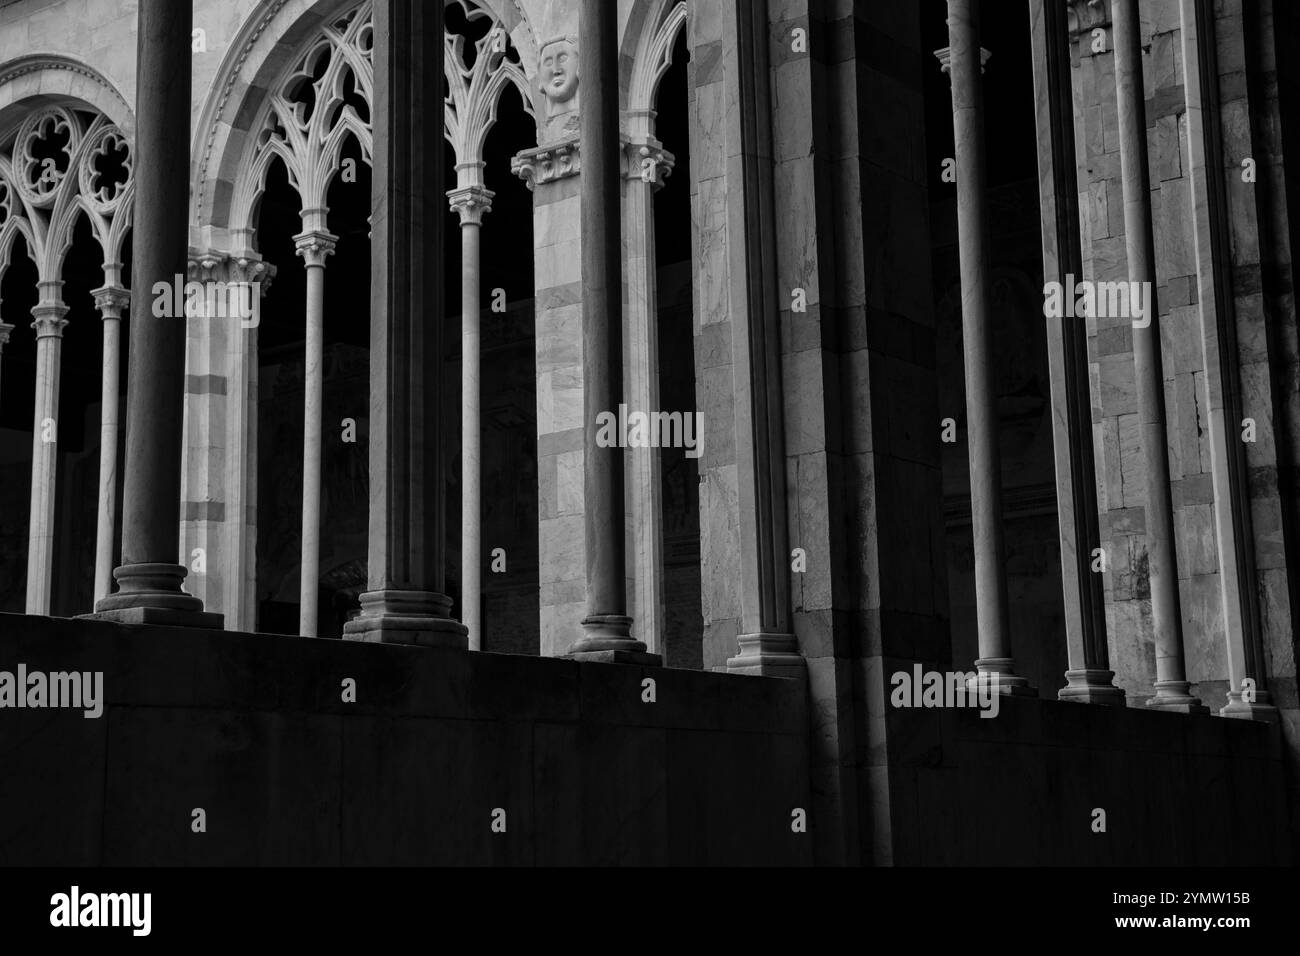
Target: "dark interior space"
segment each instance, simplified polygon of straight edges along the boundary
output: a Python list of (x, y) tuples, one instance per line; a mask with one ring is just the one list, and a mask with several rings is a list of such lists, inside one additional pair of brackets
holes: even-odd
[[(1034, 89), (1027, 3), (984, 2), (980, 5), (982, 46), (992, 52), (983, 74), (987, 200), (989, 204), (990, 316), (994, 324), (994, 379), (999, 420), (1004, 528), (1012, 636), (1018, 671), (1038, 687), (1053, 687), (1066, 667), (1046, 340), (1041, 298), (1042, 268)], [(974, 568), (965, 408), (960, 276), (957, 246), (957, 186), (943, 177), (945, 161), (954, 156), (954, 134), (950, 80), (934, 56), (924, 64), (926, 108), (927, 164), (931, 194), (931, 232), (941, 416), (956, 422), (956, 442), (942, 444), (953, 667), (966, 668), (980, 656), (976, 637)], [(944, 4), (932, 4), (922, 7), (923, 48), (937, 51), (950, 43)]]

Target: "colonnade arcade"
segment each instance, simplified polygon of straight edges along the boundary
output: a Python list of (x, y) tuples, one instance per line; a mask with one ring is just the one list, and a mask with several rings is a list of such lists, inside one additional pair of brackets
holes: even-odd
[[(322, 477), (326, 443), (364, 439), (371, 409), (357, 406), (345, 421), (325, 421), (325, 304), (369, 277), (336, 257), (340, 211), (330, 212), (331, 189), (365, 190), (373, 163), (374, 11), (371, 3), (281, 3), (262, 3), (233, 43), (193, 134), (189, 259), (174, 303), (185, 309), (185, 382), (178, 554), (187, 571), (184, 588), (233, 630), (256, 631), (266, 582), (259, 582), (259, 503), (275, 502), (259, 484), (259, 345), (278, 323), (301, 321), (302, 359), (301, 492), (297, 564), (299, 635), (317, 636), (322, 568)], [(448, 0), (444, 51), (445, 136), (454, 166), (445, 200), (461, 234), (460, 255), (447, 257), (460, 271), (462, 426), (458, 481), (462, 496), (461, 554), (483, 557), (460, 562), (460, 602), (471, 648), (482, 645), (482, 576), (494, 558), (483, 540), (480, 436), (483, 423), (480, 313), (499, 290), (481, 287), (484, 236), (491, 246), (493, 191), (487, 187), (485, 146), (502, 107), (520, 112), (532, 133), (493, 174), (508, 176), (522, 195), (538, 198), (535, 270), (522, 269), (529, 288), (560, 290), (576, 279), (577, 197), (571, 188), (580, 179), (578, 6), (562, 4), (550, 23), (529, 23), (511, 3)], [(25, 252), (38, 266), (40, 301), (32, 313), (38, 353), (25, 613), (49, 615), (55, 566), (55, 505), (60, 488), (57, 439), (44, 423), (58, 422), (59, 348), (67, 325), (59, 275), (77, 216), (86, 216), (102, 249), (104, 281), (94, 298), (103, 320), (102, 432), (94, 584), (91, 605), (109, 596), (120, 555), (120, 396), (125, 384), (122, 328), (131, 293), (121, 265), (134, 194), (129, 138), (105, 116), (71, 94), (32, 111), (5, 139), (0, 166), (0, 275)], [(624, 83), (623, 132), (629, 398), (635, 408), (659, 407), (653, 199), (673, 170), (674, 158), (655, 138), (657, 88), (683, 36), (687, 4), (655, 0), (638, 6), (623, 43), (632, 70)], [(660, 462), (648, 448), (629, 455), (629, 581), (639, 634), (653, 647), (661, 641), (663, 591)], [(576, 298), (538, 308), (538, 361), (559, 363), (538, 372), (538, 427), (560, 435), (580, 426), (570, 396), (581, 393), (580, 349), (558, 356), (553, 337), (572, 334)], [(576, 629), (583, 598), (552, 593), (582, 583), (582, 555), (572, 553), (572, 536), (583, 520), (581, 505), (541, 526), (543, 617), (558, 607)], [(274, 303), (275, 281), (287, 271), (262, 248), (263, 203), (271, 189), (282, 202), (286, 184), (301, 221), (291, 240), (307, 277), (301, 301)], [(27, 331), (10, 322), (0, 326), (0, 345)], [(556, 455), (573, 478), (572, 451)], [(551, 496), (572, 496), (572, 488), (550, 487)], [(60, 613), (90, 612), (90, 605), (60, 608)], [(542, 514), (565, 511), (539, 503)]]
[[(833, 135), (798, 116), (778, 125), (781, 94), (829, 89), (856, 107), (867, 95), (811, 57), (797, 58), (772, 38), (776, 3), (720, 2), (697, 20), (686, 1), (584, 2), (263, 0), (233, 38), (184, 150), (174, 130), (189, 128), (191, 5), (141, 0), (136, 129), (104, 112), (103, 78), (81, 79), (37, 100), (0, 134), (0, 272), (23, 250), (35, 265), (35, 403), (25, 611), (49, 614), (57, 493), (60, 343), (69, 330), (60, 270), (81, 216), (100, 246), (103, 367), (94, 610), (117, 620), (258, 629), (259, 531), (268, 520), (259, 453), (286, 436), (259, 436), (260, 347), (275, 326), (303, 316), (297, 570), (298, 635), (320, 636), (320, 585), (338, 561), (323, 562), (322, 534), (332, 527), (321, 492), (328, 445), (362, 424), (368, 431), (364, 576), (345, 638), (483, 648), (482, 590), (498, 544), (483, 536), (484, 316), (490, 313), (494, 209), (506, 187), (530, 191), (536, 436), (539, 648), (544, 655), (659, 663), (667, 626), (662, 455), (658, 449), (609, 447), (597, 438), (596, 416), (620, 408), (661, 410), (662, 355), (655, 194), (676, 187), (690, 194), (694, 381), (707, 428), (700, 470), (700, 584), (713, 666), (753, 675), (813, 676), (824, 702), (858, 679), (842, 667), (850, 643), (874, 644), (896, 594), (883, 593), (884, 566), (925, 567), (906, 520), (874, 513), (877, 491), (931, 480), (933, 463), (912, 411), (884, 403), (882, 362), (913, 385), (934, 371), (927, 303), (879, 308), (869, 295), (890, 296), (834, 246), (868, 245), (865, 208), (881, 199), (836, 136), (866, 154), (880, 144), (848, 122)], [(949, 46), (936, 53), (951, 86), (967, 442), (978, 643), (975, 678), (1017, 695), (1039, 692), (1017, 668), (1008, 595), (991, 312), (981, 33), (977, 0), (947, 0)], [(1124, 703), (1109, 656), (1103, 590), (1090, 563), (1099, 546), (1086, 329), (1048, 326), (1068, 669), (1060, 697), (1098, 704)], [(1188, 677), (1171, 499), (1159, 309), (1132, 331), (1132, 369), (1140, 434), (1155, 673), (1151, 707), (1203, 712)], [(1043, 0), (1031, 13), (1046, 280), (1082, 275), (1069, 21), (1096, 6)], [(1127, 276), (1156, 285), (1138, 0), (1110, 0)], [(327, 315), (356, 284), (368, 286), (368, 406), (338, 422), (326, 414)], [(1248, 560), (1223, 577), (1229, 716), (1271, 716), (1259, 629), (1231, 618), (1253, 599)], [(1220, 551), (1250, 530), (1234, 496), (1224, 411), (1210, 421)], [(688, 142), (659, 140), (658, 88), (683, 45), (692, 50)], [(169, 278), (252, 293), (234, 311), (201, 294), (180, 323), (143, 299)], [(270, 205), (296, 205), (291, 251), (305, 271), (300, 303), (278, 300), (291, 263), (265, 246)], [(460, 396), (442, 389), (441, 301), (447, 286), (460, 289)], [(443, 474), (459, 453), (460, 606), (449, 597)], [(121, 326), (127, 301), (124, 240), (135, 217), (128, 410), (119, 414)], [(902, 216), (925, 215), (926, 192), (910, 157), (886, 156), (877, 172), (908, 192)], [(905, 645), (945, 616), (921, 589), (890, 632)], [(511, 145), (508, 180), (489, 143), (503, 107), (526, 117), (527, 142)], [(361, 276), (337, 255), (342, 235), (359, 233), (363, 209), (372, 262)], [(860, 345), (849, 351), (820, 310), (864, 315)], [(1181, 4), (1187, 63), (1208, 54), (1196, 40), (1205, 9)], [(369, 198), (344, 217), (330, 207), (345, 184), (370, 182)], [(822, 565), (816, 588), (786, 569), (802, 546)], [(442, 433), (447, 404), (459, 405), (462, 437), (453, 450)], [(26, 332), (0, 301), (0, 344)], [(889, 247), (928, 252), (921, 227)], [(458, 247), (444, 261), (443, 220), (459, 230)], [(842, 379), (868, 383), (840, 410)], [(858, 203), (831, 213), (817, 204), (832, 194)], [(119, 469), (116, 434), (126, 417), (126, 455)], [(871, 567), (846, 584), (848, 561)], [(869, 622), (846, 638), (850, 616)]]

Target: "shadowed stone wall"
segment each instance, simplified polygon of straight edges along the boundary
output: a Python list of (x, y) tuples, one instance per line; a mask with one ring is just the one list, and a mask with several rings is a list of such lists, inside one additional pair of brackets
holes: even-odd
[[(87, 720), (79, 710), (5, 709), (0, 714), (0, 864), (81, 865), (253, 865), (811, 864), (812, 837), (794, 832), (792, 811), (809, 808), (804, 694), (797, 682), (534, 658), (157, 628), (0, 615), (0, 670), (103, 671), (103, 717)], [(356, 680), (356, 703), (342, 703), (343, 679)], [(205, 810), (207, 833), (192, 832), (192, 810)], [(505, 833), (491, 830), (496, 809), (505, 810)], [(655, 702), (644, 702), (646, 676), (655, 679)]]
[[(1206, 715), (1184, 717), (1134, 708), (1113, 708), (1041, 699), (1003, 698), (996, 718), (981, 718), (976, 710), (889, 710), (890, 802), (893, 809), (893, 860), (898, 865), (987, 866), (1230, 866), (1291, 865), (1295, 854), (1287, 839), (1283, 751), (1279, 727), (1259, 722), (1228, 720)], [(1105, 810), (1105, 832), (1094, 832), (1095, 809)]]

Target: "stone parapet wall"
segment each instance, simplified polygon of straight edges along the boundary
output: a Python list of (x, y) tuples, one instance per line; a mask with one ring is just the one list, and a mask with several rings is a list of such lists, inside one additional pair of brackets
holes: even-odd
[[(0, 750), (7, 770), (0, 781), (0, 863), (10, 865), (476, 865), (661, 864), (798, 865), (812, 862), (812, 835), (794, 832), (792, 812), (809, 808), (804, 689), (793, 681), (485, 654), (0, 615), (0, 671), (103, 672), (103, 716), (87, 720), (80, 710), (0, 709)], [(492, 832), (495, 810), (505, 810), (505, 833)], [(355, 703), (342, 702), (346, 679), (355, 680)], [(206, 833), (192, 830), (195, 809), (204, 810)], [(646, 678), (654, 679), (654, 702), (647, 702)]]

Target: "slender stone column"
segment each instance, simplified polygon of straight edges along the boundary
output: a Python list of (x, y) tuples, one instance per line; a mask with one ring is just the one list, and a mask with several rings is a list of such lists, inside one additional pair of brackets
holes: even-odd
[(1140, 428), (1147, 482), (1146, 533), (1156, 659), (1155, 696), (1147, 701), (1149, 706), (1184, 712), (1209, 712), (1199, 699), (1190, 695), (1185, 666), (1165, 420), (1165, 406), (1153, 234), (1140, 25), (1137, 0), (1112, 0), (1118, 123), (1124, 203), (1125, 238), (1131, 283), (1145, 283), (1147, 315), (1133, 324), (1133, 343)]
[(138, 21), (135, 174), (133, 296), (128, 386), (122, 545), (122, 564), (114, 573), (120, 591), (96, 603), (96, 615), (129, 623), (153, 623), (221, 628), (222, 615), (204, 613), (202, 601), (181, 590), (187, 569), (177, 563), (186, 324), (184, 315), (154, 315), (154, 285), (170, 287), (187, 275), (190, 105), (192, 82), (192, 4), (163, 0), (138, 0)]
[(462, 530), (461, 542), (462, 578), (462, 619), (468, 631), (469, 649), (482, 650), (482, 568), (483, 560), (482, 527), (481, 424), (481, 229), (483, 216), (490, 210), (494, 193), (480, 185), (463, 185), (449, 193), (451, 209), (459, 213), (462, 238)]
[(120, 357), (120, 329), (122, 312), (130, 306), (130, 293), (120, 285), (121, 263), (105, 265), (106, 285), (92, 293), (103, 323), (103, 363), (102, 370), (99, 492), (97, 520), (94, 601), (98, 602), (111, 593), (114, 555), (114, 534), (116, 522), (117, 451), (119, 424)]
[[(258, 335), (258, 323), (249, 322), (247, 328), (233, 329), (228, 337), (226, 366), (229, 370), (226, 413), (226, 523), (224, 549), (228, 563), (222, 600), (229, 630), (252, 632), (256, 626), (256, 579), (258, 403)], [(257, 259), (242, 259), (235, 262), (233, 271), (244, 281), (254, 282), (254, 295), (264, 297), (268, 291), (276, 269)]]
[(583, 229), (587, 237), (582, 247), (584, 411), (584, 464), (587, 616), (582, 623), (583, 637), (574, 644), (569, 655), (578, 659), (657, 664), (662, 658), (646, 653), (646, 645), (631, 638), (631, 618), (627, 615), (624, 475), (622, 447), (600, 447), (597, 419), (603, 412), (616, 414), (623, 395), (622, 302), (620, 180), (619, 91), (617, 6), (604, 0), (583, 0), (580, 9), (579, 47), (584, 56), (583, 97), (580, 119), (581, 187)]
[(344, 627), (350, 640), (467, 647), (466, 628), (450, 617), (451, 601), (445, 594), (444, 514), (439, 373), (442, 367), (444, 167), (443, 151), (444, 51), (443, 4), (411, 3), (407, 0), (376, 0), (374, 7), (374, 191), (372, 199), (370, 516), (369, 591), (361, 597), (362, 614)]
[(300, 635), (308, 637), (318, 637), (318, 616), (320, 541), (320, 506), (322, 473), (324, 296), (325, 288), (325, 259), (335, 251), (338, 237), (325, 230), (326, 209), (302, 211), (305, 231), (295, 237), (295, 248), (306, 264), (306, 321), (304, 371), (304, 410), (303, 489), (300, 577)]
[[(1179, 0), (1187, 129), (1187, 170), (1195, 203), (1196, 252), (1213, 479), (1219, 566), (1229, 673), (1228, 701), (1218, 712), (1223, 717), (1277, 722), (1281, 717), (1268, 689), (1259, 571), (1255, 556), (1252, 513), (1257, 504), (1252, 494), (1248, 453), (1236, 429), (1245, 416), (1234, 275), (1240, 263), (1234, 261), (1231, 216), (1223, 166), (1232, 149), (1225, 149), (1223, 121), (1224, 101), (1219, 79), (1220, 37), (1216, 26), (1213, 0)], [(1223, 57), (1231, 58), (1244, 39), (1231, 29)], [(1247, 679), (1254, 683), (1253, 692), (1245, 691)]]
[(962, 316), (979, 657), (975, 664), (981, 681), (996, 679), (1000, 693), (1033, 694), (1026, 679), (1016, 674), (1011, 646), (1002, 517), (1001, 468), (996, 401), (993, 386), (992, 316), (988, 296), (988, 240), (985, 190), (986, 182), (982, 84), (981, 77), (984, 55), (979, 44), (979, 0), (948, 0), (949, 62), (952, 90), (958, 196), (958, 224), (962, 301)]
[[(1094, 552), (1101, 547), (1094, 458), (1086, 321), (1082, 319), (1046, 319), (1050, 376), (1068, 662), (1067, 685), (1058, 692), (1059, 699), (1087, 703), (1124, 705), (1125, 693), (1113, 684), (1114, 674), (1109, 665), (1102, 575), (1093, 569)], [(1036, 99), (1045, 280), (1066, 284), (1069, 276), (1083, 275), (1074, 128), (1073, 95), (1065, 7), (1055, 0), (1034, 0), (1030, 7)]]
[[(654, 196), (675, 168), (675, 159), (651, 133), (653, 111), (631, 117), (631, 140), (626, 149), (626, 176), (624, 212), (626, 308), (624, 345), (628, 408), (648, 414), (661, 411), (659, 394), (658, 309), (654, 216)], [(664, 653), (664, 581), (662, 477), (662, 450), (651, 446), (628, 449), (630, 510), (634, 572), (634, 636), (652, 652)]]
[(807, 667), (792, 628), (784, 417), (775, 195), (774, 144), (768, 49), (770, 11), (766, 0), (735, 0), (737, 103), (728, 122), (729, 154), (726, 161), (739, 188), (728, 204), (738, 231), (733, 235), (729, 226), (731, 343), (735, 380), (735, 441), (742, 632), (737, 636), (738, 654), (725, 662), (729, 673), (802, 679)]
[(37, 343), (35, 397), (26, 607), (28, 615), (46, 615), (50, 613), (58, 452), (57, 447), (61, 346), (68, 308), (62, 301), (62, 280), (39, 281), (39, 301), (32, 311)]

